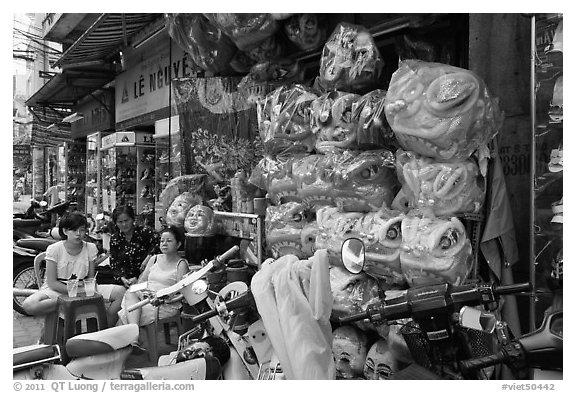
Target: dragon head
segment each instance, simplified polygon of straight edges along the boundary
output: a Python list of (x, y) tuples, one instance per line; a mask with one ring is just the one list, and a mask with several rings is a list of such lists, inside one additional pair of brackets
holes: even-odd
[(416, 285), (443, 282), (448, 282), (456, 285), (461, 284), (470, 271), (471, 265), (472, 249), (470, 241), (467, 236), (464, 226), (460, 220), (454, 217), (446, 218), (438, 218), (422, 217), (415, 214), (404, 217), (401, 227), (402, 235), (402, 243), (400, 251), (400, 263), (403, 274), (410, 285)]
[(336, 204), (344, 211), (374, 211), (383, 206), (389, 206), (400, 187), (394, 170), (394, 155), (389, 150), (364, 151), (356, 155), (344, 154), (335, 167), (334, 190)]
[(445, 162), (465, 160), (480, 146), (486, 144), (499, 130), (503, 121), (503, 113), (499, 110), (497, 99), (491, 97), (483, 81), (475, 74), (470, 71), (449, 65), (413, 60), (404, 60), (400, 65), (399, 69), (393, 74), (385, 100), (385, 115), (401, 146), (406, 149)]
[(467, 212), (478, 213), (484, 202), (484, 183), (477, 164), (471, 159), (460, 162), (448, 163), (438, 163), (432, 159), (398, 149), (396, 153), (397, 172), (406, 196), (409, 200), (409, 205), (417, 208), (430, 207), (436, 216), (444, 216)]
[(307, 223), (308, 213), (304, 204), (293, 202), (289, 202), (278, 206), (269, 206), (266, 211), (265, 225), (266, 235), (266, 242), (274, 257), (277, 258), (284, 255), (291, 254), (295, 255), (299, 258), (303, 258), (310, 255), (303, 252), (301, 238), (302, 231)]
[(337, 152), (349, 149), (353, 149), (357, 148), (356, 122), (354, 122), (352, 114), (354, 104), (360, 96), (355, 94), (338, 92), (334, 91), (324, 95), (315, 100), (312, 105), (312, 130), (318, 134), (315, 147), (318, 152), (323, 153)]

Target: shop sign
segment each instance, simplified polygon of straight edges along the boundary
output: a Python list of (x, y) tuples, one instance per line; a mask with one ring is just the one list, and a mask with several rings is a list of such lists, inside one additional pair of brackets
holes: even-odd
[(140, 63), (117, 76), (115, 94), (115, 120), (117, 124), (134, 118), (155, 112), (161, 109), (169, 107), (169, 94), (171, 78), (195, 77), (194, 65), (188, 54), (177, 45), (172, 43), (172, 61), (170, 61), (169, 45), (159, 45), (155, 48), (148, 51), (150, 57), (143, 59)]
[(102, 137), (102, 149), (105, 150), (115, 146), (125, 146), (148, 145), (154, 144), (153, 133), (145, 132), (123, 131)]

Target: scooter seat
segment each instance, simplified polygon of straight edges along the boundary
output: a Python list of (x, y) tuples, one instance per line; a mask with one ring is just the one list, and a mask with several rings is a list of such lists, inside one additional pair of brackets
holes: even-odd
[(13, 370), (15, 371), (29, 367), (37, 364), (61, 360), (59, 345), (36, 344), (13, 349)]
[(18, 240), (16, 244), (21, 247), (41, 251), (46, 251), (47, 247), (57, 241), (55, 239), (45, 238), (33, 238), (26, 238)]
[(40, 219), (34, 218), (13, 218), (13, 228), (21, 228), (28, 227), (39, 226), (43, 223)]
[(121, 348), (137, 343), (139, 332), (139, 328), (137, 324), (127, 324), (106, 329), (95, 332), (82, 334), (69, 338), (66, 344), (66, 352), (69, 357), (76, 358), (100, 354), (114, 351)]
[(174, 364), (162, 366), (137, 368), (124, 370), (121, 375), (121, 379), (126, 380), (215, 380), (219, 378), (221, 374), (221, 370), (220, 362), (215, 357), (209, 356), (197, 358)]

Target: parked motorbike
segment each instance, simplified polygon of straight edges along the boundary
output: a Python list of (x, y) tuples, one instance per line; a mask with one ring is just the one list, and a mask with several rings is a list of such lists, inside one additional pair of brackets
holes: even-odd
[(121, 373), (125, 366), (126, 360), (136, 346), (139, 332), (139, 326), (135, 324), (128, 324), (114, 327), (91, 333), (87, 333), (75, 336), (67, 340), (65, 347), (67, 357), (71, 359), (68, 363), (63, 363), (63, 358), (59, 344), (48, 345), (40, 344), (13, 349), (13, 380), (30, 380), (34, 379), (51, 380), (69, 380), (84, 379), (91, 380), (95, 379), (102, 380), (119, 379)]
[[(531, 283), (524, 283), (500, 286), (487, 284), (452, 285), (447, 282), (410, 288), (400, 297), (370, 305), (364, 312), (340, 318), (339, 323), (345, 324), (368, 319), (375, 325), (409, 319), (400, 330), (416, 363), (394, 375), (393, 379), (489, 379), (493, 370), (486, 367), (500, 362), (515, 366), (513, 371), (534, 367), (556, 370), (562, 370), (562, 313), (548, 316), (539, 330), (515, 340), (505, 321), (498, 321), (490, 311), (496, 310), (500, 296), (530, 291)], [(364, 263), (364, 245), (360, 239), (347, 239), (342, 246), (342, 263), (352, 273), (360, 273)], [(476, 316), (474, 323), (465, 323), (470, 312)], [(496, 333), (498, 349), (493, 354), (494, 333)], [(484, 311), (476, 309), (477, 306), (484, 306)]]
[(24, 214), (18, 215), (20, 214), (13, 215), (13, 229), (26, 233), (33, 236), (42, 237), (50, 237), (52, 232), (52, 218), (54, 214), (59, 218), (67, 211), (71, 204), (71, 201), (62, 202), (47, 209), (41, 212), (37, 212), (36, 209), (47, 206), (45, 201), (39, 202), (32, 199), (31, 205)]
[[(13, 251), (13, 309), (23, 315), (28, 315), (22, 307), (22, 303), (26, 297), (38, 290), (41, 283), (38, 283), (34, 266), (34, 260), (39, 253), (46, 251), (47, 247), (58, 240), (50, 238), (35, 237), (20, 231), (14, 230)], [(40, 276), (43, 277), (43, 267), (41, 267)]]

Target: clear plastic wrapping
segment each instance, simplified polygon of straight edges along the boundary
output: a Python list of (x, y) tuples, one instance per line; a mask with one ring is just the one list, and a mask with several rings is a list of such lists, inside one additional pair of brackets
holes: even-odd
[(429, 208), (437, 216), (455, 215), (461, 213), (477, 213), (481, 211), (485, 197), (485, 178), (481, 176), (479, 168), (475, 161), (470, 159), (461, 162), (447, 163), (442, 163), (399, 148), (396, 152), (396, 161), (398, 178), (402, 184), (404, 195), (410, 208)]
[(213, 24), (222, 30), (234, 43), (240, 50), (245, 50), (252, 49), (263, 41), (275, 34), (279, 27), (278, 23), (271, 14), (261, 13), (205, 13), (204, 16)]
[(281, 86), (266, 96), (265, 100), (259, 103), (258, 108), (259, 129), (265, 153), (274, 157), (281, 154), (293, 154), (305, 152), (309, 153), (313, 150), (315, 142), (315, 136), (312, 132), (310, 125), (311, 102), (318, 97), (309, 89), (301, 85), (295, 85), (291, 87)]
[(349, 238), (357, 238), (362, 240), (365, 246), (365, 261), (364, 272), (391, 285), (402, 285), (406, 283), (400, 265), (400, 248), (402, 240), (401, 225), (404, 215), (397, 211), (385, 209), (375, 212), (364, 213), (352, 212), (348, 213), (339, 211), (336, 207), (323, 207), (316, 212), (317, 233), (315, 247), (317, 249), (327, 249), (332, 260), (340, 261), (342, 243)]
[(342, 22), (337, 26), (325, 44), (322, 52), (318, 82), (320, 86), (326, 90), (340, 90), (352, 92), (362, 91), (373, 87), (378, 83), (384, 63), (371, 35), (365, 27)]
[(230, 69), (230, 61), (236, 53), (237, 49), (233, 42), (224, 34), (222, 30), (214, 26), (201, 14), (173, 13), (167, 13), (165, 16), (170, 37), (183, 49), (190, 54), (193, 61), (204, 70), (216, 73), (224, 73)]
[(414, 60), (404, 60), (393, 74), (385, 100), (385, 111), (386, 117), (399, 143), (403, 148), (443, 162), (461, 161), (470, 157), (473, 152), (486, 143), (498, 133), (503, 121), (503, 115), (498, 106), (498, 100), (491, 96), (483, 81), (475, 74), (468, 70), (448, 65)]
[(402, 271), (406, 279), (411, 286), (423, 285), (433, 283), (446, 282), (456, 285), (462, 284), (470, 272), (472, 264), (472, 249), (470, 241), (467, 236), (464, 226), (460, 220), (454, 217), (444, 218), (433, 218), (419, 215), (415, 213), (407, 215), (403, 220), (401, 225), (402, 243), (400, 251), (400, 263)]

